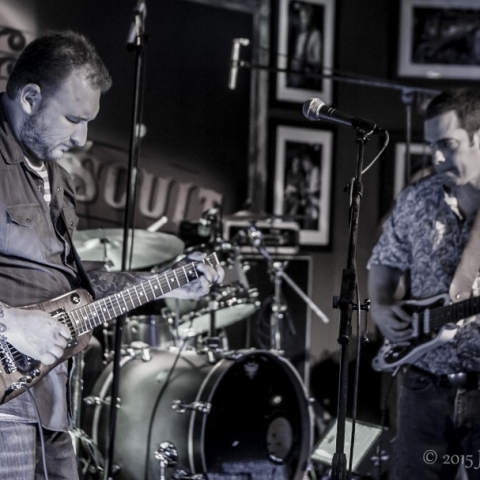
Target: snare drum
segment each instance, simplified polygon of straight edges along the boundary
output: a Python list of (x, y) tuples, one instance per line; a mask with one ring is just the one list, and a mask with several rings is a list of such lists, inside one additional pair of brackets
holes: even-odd
[[(177, 467), (168, 468), (167, 479), (199, 474), (211, 480), (235, 479), (262, 480), (301, 480), (306, 470), (312, 445), (313, 425), (312, 410), (300, 377), (288, 361), (274, 352), (253, 350), (233, 352), (214, 364), (208, 362), (206, 356), (192, 351), (179, 352), (152, 348), (149, 361), (146, 355), (126, 357), (121, 361), (119, 398), (114, 462), (121, 468), (115, 478), (122, 480), (157, 480), (160, 473), (159, 463), (154, 457), (156, 449), (163, 442), (170, 442), (178, 453)], [(91, 422), (91, 436), (102, 452), (106, 452), (108, 441), (109, 398), (112, 379), (111, 367), (107, 367), (98, 380), (94, 390), (97, 401)]]
[(129, 344), (136, 341), (140, 341), (154, 347), (167, 347), (172, 345), (172, 337), (170, 327), (167, 320), (160, 315), (152, 314), (148, 314), (144, 315), (135, 315), (127, 317), (123, 328), (122, 343)]
[(235, 254), (225, 267), (225, 275), (224, 282), (220, 285), (216, 285), (212, 290), (212, 295), (196, 300), (181, 300), (170, 298), (164, 299), (167, 307), (163, 313), (172, 323), (177, 314), (179, 319), (177, 323), (178, 335), (182, 338), (189, 336), (208, 333), (210, 328), (211, 312), (210, 300), (214, 300), (216, 304), (215, 309), (215, 324), (217, 329), (225, 328), (253, 314), (260, 306), (257, 288), (249, 288), (249, 283), (245, 271), (248, 267), (239, 254)]

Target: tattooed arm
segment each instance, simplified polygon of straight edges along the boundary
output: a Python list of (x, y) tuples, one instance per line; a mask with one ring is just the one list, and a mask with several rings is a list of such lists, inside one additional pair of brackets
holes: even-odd
[[(109, 295), (120, 292), (130, 287), (151, 279), (159, 275), (158, 273), (142, 272), (108, 272), (104, 270), (95, 270), (87, 273), (90, 279), (96, 294), (96, 298), (103, 298)], [(210, 285), (214, 283), (222, 283), (224, 276), (224, 270), (218, 265), (214, 268), (199, 262), (196, 266), (197, 271), (202, 275), (199, 278), (191, 282), (164, 295), (164, 297), (171, 297), (185, 299), (197, 298), (207, 294), (210, 289)], [(198, 261), (204, 259), (206, 254), (192, 252), (186, 260), (176, 264), (173, 268), (175, 268), (190, 261)]]
[(70, 335), (69, 329), (64, 325), (53, 318), (45, 312), (40, 310), (25, 310), (11, 307), (4, 302), (0, 302), (0, 335), (20, 352), (31, 357), (39, 360), (46, 365), (52, 364), (57, 359), (61, 357)]

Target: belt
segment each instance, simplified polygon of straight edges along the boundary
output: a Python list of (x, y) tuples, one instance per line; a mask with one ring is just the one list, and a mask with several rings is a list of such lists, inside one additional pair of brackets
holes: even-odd
[(480, 389), (480, 373), (474, 372), (460, 372), (448, 374), (437, 375), (415, 366), (410, 366), (410, 370), (414, 371), (427, 377), (433, 381), (435, 385), (440, 386), (467, 389)]

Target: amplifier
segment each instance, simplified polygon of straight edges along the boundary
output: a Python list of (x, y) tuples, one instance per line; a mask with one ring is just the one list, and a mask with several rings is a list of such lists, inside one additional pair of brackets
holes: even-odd
[[(268, 252), (272, 254), (287, 255), (294, 255), (298, 253), (299, 249), (299, 227), (298, 223), (278, 220), (270, 221), (255, 221), (253, 224), (260, 233), (263, 244)], [(253, 246), (247, 232), (252, 222), (240, 219), (236, 220), (229, 219), (223, 221), (223, 236), (225, 240), (231, 241), (235, 240), (235, 242), (243, 253), (258, 253), (257, 249)], [(245, 231), (245, 235), (241, 235), (241, 231)]]

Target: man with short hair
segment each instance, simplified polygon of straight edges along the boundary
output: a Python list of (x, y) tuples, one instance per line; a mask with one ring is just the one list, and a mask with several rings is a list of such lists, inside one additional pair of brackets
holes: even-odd
[[(89, 123), (98, 115), (101, 94), (110, 89), (111, 77), (92, 44), (82, 35), (68, 31), (38, 38), (28, 45), (17, 61), (7, 83), (7, 92), (2, 94), (0, 104), (0, 208), (3, 213), (0, 218), (0, 338), (23, 354), (50, 366), (61, 359), (71, 333), (67, 327), (40, 309), (25, 310), (18, 307), (44, 302), (80, 287), (103, 296), (120, 291), (152, 274), (97, 272), (88, 276), (71, 241), (78, 220), (75, 213), (75, 195), (72, 179), (57, 163), (70, 148), (85, 145)], [(50, 479), (78, 479), (76, 460), (68, 430), (67, 385), (68, 368), (64, 361), (54, 368), (32, 388), (33, 398), (23, 393), (0, 406), (0, 479), (44, 479), (39, 434), (43, 433), (45, 446), (45, 462)], [(194, 298), (208, 293), (210, 284), (221, 281), (224, 275), (221, 267), (212, 268), (201, 263), (196, 267), (202, 276), (169, 294), (181, 298)], [(41, 433), (38, 429), (37, 420), (44, 426)]]
[[(473, 224), (480, 208), (480, 91), (472, 89), (461, 89), (442, 93), (434, 98), (427, 107), (424, 128), (426, 142), (431, 148), (435, 173), (410, 185), (398, 196), (394, 208), (374, 249), (369, 264), (369, 289), (372, 317), (382, 333), (393, 344), (402, 344), (412, 339), (412, 317), (396, 303), (395, 293), (402, 276), (408, 274), (408, 297), (414, 299), (424, 299), (441, 294), (448, 293), (458, 265), (471, 234)], [(480, 323), (477, 317), (465, 319), (452, 340), (425, 351), (414, 364), (405, 368), (399, 399), (394, 465), (395, 479), (454, 479), (459, 463), (451, 459), (453, 454), (464, 455), (464, 466), (470, 479), (480, 478)], [(467, 297), (480, 295), (480, 279), (477, 263), (473, 271), (473, 278), (464, 293)], [(468, 252), (468, 263), (479, 262), (479, 251)]]

